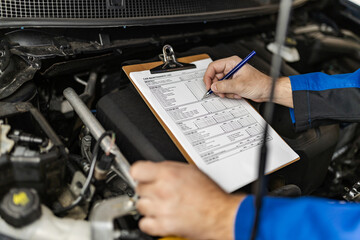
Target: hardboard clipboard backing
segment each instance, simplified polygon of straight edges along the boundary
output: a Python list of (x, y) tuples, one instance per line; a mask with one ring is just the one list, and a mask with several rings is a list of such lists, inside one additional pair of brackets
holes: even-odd
[[(184, 157), (188, 162), (194, 164), (194, 163), (191, 158), (169, 129), (149, 103), (147, 100), (130, 77), (130, 73), (133, 72), (149, 70), (162, 64), (164, 63), (160, 61), (156, 62), (154, 62), (132, 65), (122, 67), (124, 71), (138, 92), (149, 108), (161, 125), (177, 147)], [(196, 61), (205, 59), (211, 57), (207, 54), (199, 54), (201, 55), (196, 55), (180, 58), (178, 60), (179, 62), (190, 63)], [(299, 160), (301, 158), (297, 158), (280, 167), (266, 174), (270, 174), (277, 171), (282, 168), (287, 166)], [(278, 134), (277, 132), (274, 133)]]
[[(130, 73), (133, 72), (149, 70), (162, 64), (164, 63), (160, 61), (157, 62), (154, 62), (138, 64), (134, 65), (124, 66), (123, 69), (126, 74), (138, 92), (149, 108), (161, 125), (177, 147), (184, 157), (189, 163), (194, 163), (191, 158), (182, 146), (175, 137), (170, 130), (158, 115), (141, 92), (133, 81), (130, 77)], [(210, 58), (210, 56), (206, 54), (201, 54), (199, 55), (195, 55), (181, 58), (177, 59), (179, 62), (190, 63), (196, 61), (205, 59)]]

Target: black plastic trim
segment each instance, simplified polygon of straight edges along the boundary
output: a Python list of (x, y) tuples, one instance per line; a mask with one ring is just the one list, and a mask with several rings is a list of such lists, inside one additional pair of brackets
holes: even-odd
[[(182, 23), (203, 22), (221, 20), (225, 20), (238, 19), (252, 17), (261, 15), (277, 13), (280, 4), (273, 4), (268, 6), (247, 8), (214, 12), (201, 13), (181, 15), (163, 16), (132, 18), (119, 18), (105, 19), (101, 18), (87, 19), (47, 19), (23, 18), (19, 19), (13, 18), (0, 18), (1, 24), (0, 28), (31, 27), (78, 27), (85, 28), (108, 27), (131, 26), (143, 26), (154, 25), (175, 24)], [(293, 8), (298, 7), (306, 3), (309, 0), (295, 0), (293, 3)]]

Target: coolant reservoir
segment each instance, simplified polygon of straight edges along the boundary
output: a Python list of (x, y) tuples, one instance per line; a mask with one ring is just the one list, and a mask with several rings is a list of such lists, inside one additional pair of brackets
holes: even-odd
[(46, 206), (42, 205), (41, 210), (42, 214), (40, 218), (29, 225), (19, 228), (12, 227), (1, 218), (0, 219), (0, 234), (17, 239), (24, 240), (67, 240), (87, 240), (91, 239), (90, 223), (85, 221), (63, 218), (59, 218), (54, 215)]

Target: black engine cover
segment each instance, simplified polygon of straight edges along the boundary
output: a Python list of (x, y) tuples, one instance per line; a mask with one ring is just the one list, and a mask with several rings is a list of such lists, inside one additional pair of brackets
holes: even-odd
[(135, 88), (130, 85), (128, 87), (119, 91), (107, 95), (100, 100), (97, 105), (97, 117), (102, 124), (108, 129), (115, 131), (116, 135), (117, 143), (123, 153), (127, 158), (131, 162), (142, 159), (146, 160), (159, 161), (168, 159), (186, 162), (185, 158), (182, 155), (165, 131), (136, 91)]

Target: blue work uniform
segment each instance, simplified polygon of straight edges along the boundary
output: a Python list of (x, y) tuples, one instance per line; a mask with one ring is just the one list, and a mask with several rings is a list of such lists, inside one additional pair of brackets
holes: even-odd
[[(261, 213), (261, 219), (257, 239), (286, 240), (308, 240), (323, 239), (327, 240), (344, 239), (360, 239), (360, 204), (310, 197), (303, 197), (294, 199), (284, 198), (265, 197)], [(328, 123), (341, 122), (360, 122), (360, 69), (353, 73), (336, 75), (331, 76), (323, 73), (314, 73), (292, 76), (290, 78), (293, 95), (294, 108), (290, 112), (295, 127), (298, 132), (309, 128)], [(236, 240), (244, 239), (249, 240), (251, 235), (254, 219), (254, 200), (253, 196), (248, 196), (240, 205), (237, 213), (234, 227)]]

